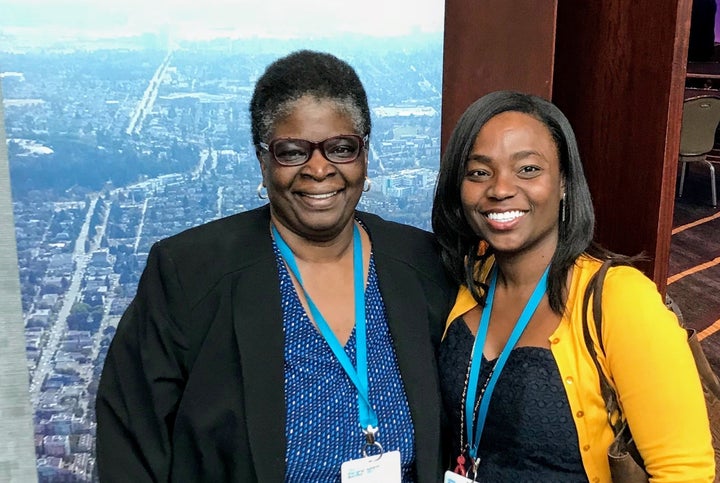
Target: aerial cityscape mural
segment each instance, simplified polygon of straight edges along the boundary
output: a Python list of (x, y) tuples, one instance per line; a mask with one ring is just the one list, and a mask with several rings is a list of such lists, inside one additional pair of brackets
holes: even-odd
[(389, 37), (351, 33), (333, 37), (295, 39), (225, 36), (209, 38), (180, 38), (167, 29), (123, 36), (29, 37), (20, 31), (0, 28), (0, 67), (11, 178), (31, 402), (34, 409), (34, 429), (38, 476), (41, 482), (93, 482), (94, 458), (94, 398), (106, 351), (121, 315), (133, 296), (150, 247), (157, 240), (211, 220), (264, 204), (255, 191), (261, 176), (250, 135), (248, 104), (255, 80), (272, 60), (298, 48), (329, 51), (353, 64), (368, 90), (373, 122), (370, 150), (371, 191), (364, 194), (359, 207), (387, 218), (429, 229), (431, 204), (440, 153), (440, 113), (442, 70), (442, 33), (417, 31)]

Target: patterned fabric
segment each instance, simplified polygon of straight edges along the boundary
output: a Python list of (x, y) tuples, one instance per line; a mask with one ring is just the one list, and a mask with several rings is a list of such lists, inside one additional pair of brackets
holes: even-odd
[[(302, 306), (278, 249), (274, 246), (280, 276), (285, 338), (286, 451), (286, 482), (341, 482), (340, 467), (343, 462), (361, 457), (365, 439), (358, 422), (358, 393), (325, 340), (309, 319)], [(415, 453), (413, 427), (409, 407), (387, 323), (387, 316), (379, 288), (374, 259), (371, 255), (369, 274), (366, 291), (366, 307), (370, 401), (378, 416), (379, 428), (377, 439), (386, 451), (400, 450), (404, 482), (415, 481), (414, 466)], [(351, 361), (356, 364), (356, 340), (354, 329), (344, 348)]]
[[(587, 481), (578, 447), (578, 436), (556, 363), (549, 349), (538, 347), (517, 347), (512, 351), (492, 396), (478, 454), (481, 459), (478, 481), (557, 482), (574, 482)], [(462, 401), (463, 390), (474, 337), (462, 319), (458, 318), (451, 325), (441, 346), (439, 359), (440, 377), (444, 405), (452, 435), (451, 451), (454, 459), (459, 454)], [(483, 357), (478, 385), (487, 379), (494, 362), (489, 362)]]

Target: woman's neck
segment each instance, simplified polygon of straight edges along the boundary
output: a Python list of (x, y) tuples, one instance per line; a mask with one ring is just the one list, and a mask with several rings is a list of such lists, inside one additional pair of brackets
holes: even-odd
[(313, 240), (297, 234), (280, 223), (273, 219), (272, 223), (279, 233), (285, 242), (290, 248), (298, 261), (309, 263), (323, 263), (334, 262), (343, 258), (352, 252), (354, 220), (353, 220), (334, 237), (327, 240)]
[(498, 284), (508, 289), (518, 289), (522, 290), (536, 285), (547, 267), (550, 263), (552, 257), (552, 253), (543, 255), (535, 253), (529, 256), (528, 255), (518, 256), (505, 256), (500, 254), (496, 254), (496, 262), (498, 269)]

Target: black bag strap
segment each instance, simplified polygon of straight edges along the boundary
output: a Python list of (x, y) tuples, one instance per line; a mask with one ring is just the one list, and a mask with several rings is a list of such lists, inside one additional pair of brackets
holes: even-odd
[(604, 354), (604, 345), (602, 339), (602, 291), (605, 277), (613, 262), (609, 260), (605, 260), (599, 270), (591, 278), (585, 291), (583, 299), (582, 322), (584, 339), (589, 353), (596, 367), (599, 378), (601, 394), (605, 403), (609, 423), (615, 436), (621, 431), (623, 420), (617, 394), (607, 379), (597, 358), (597, 352), (591, 336), (588, 320), (588, 314), (589, 298), (593, 298), (592, 314), (595, 324), (595, 329), (600, 350)]

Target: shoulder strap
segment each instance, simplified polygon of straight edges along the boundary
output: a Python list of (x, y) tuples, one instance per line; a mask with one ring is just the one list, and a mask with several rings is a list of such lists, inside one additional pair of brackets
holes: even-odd
[(697, 369), (704, 387), (714, 398), (720, 400), (720, 381), (717, 376), (706, 357), (697, 336), (697, 330), (685, 328), (688, 333), (688, 342), (696, 364)]
[(588, 318), (589, 298), (593, 298), (592, 316), (595, 323), (595, 330), (600, 350), (604, 355), (604, 346), (602, 338), (602, 290), (605, 277), (612, 264), (612, 260), (605, 260), (599, 270), (591, 278), (585, 291), (583, 299), (582, 316), (583, 334), (587, 349), (596, 367), (599, 378), (601, 394), (605, 403), (609, 423), (616, 436), (622, 428), (622, 415), (619, 404), (617, 394), (607, 379), (597, 358), (597, 352), (590, 333)]

